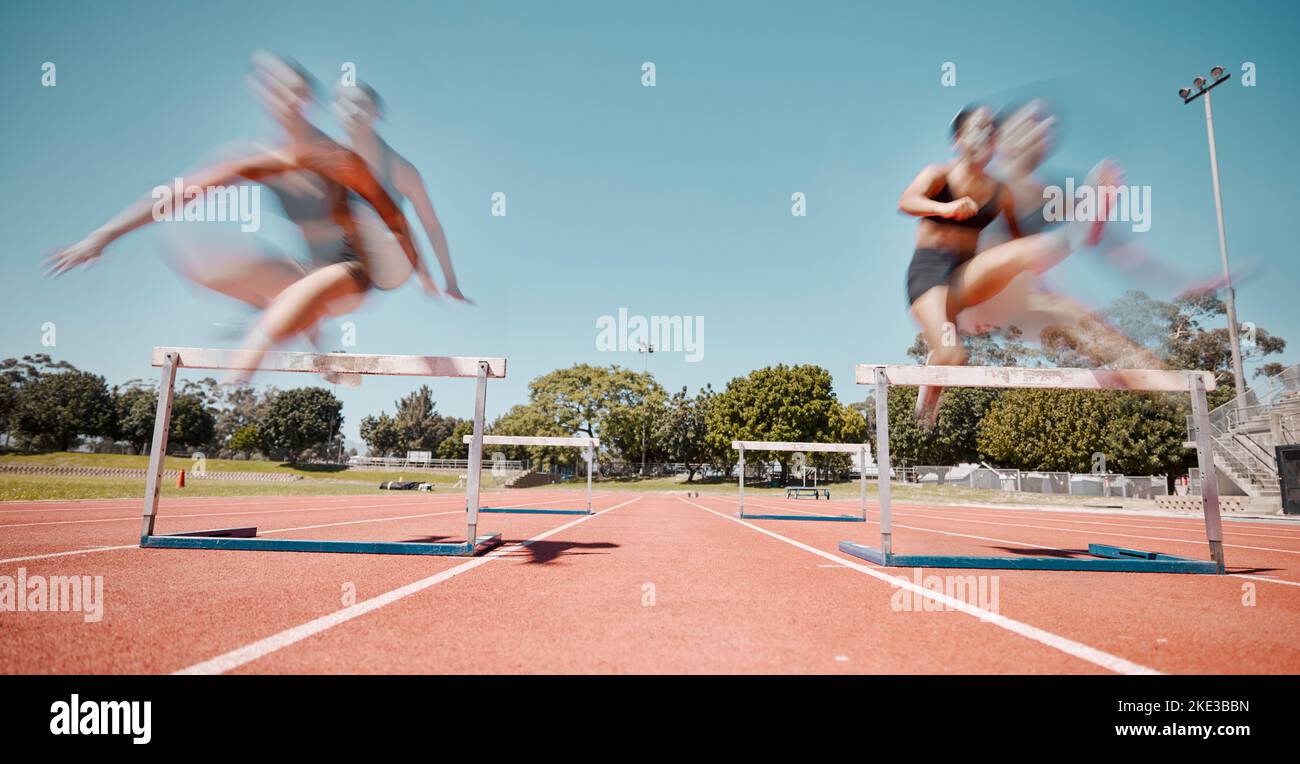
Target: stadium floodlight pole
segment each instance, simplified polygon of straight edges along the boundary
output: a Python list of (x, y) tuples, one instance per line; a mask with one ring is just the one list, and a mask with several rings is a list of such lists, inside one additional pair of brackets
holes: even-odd
[(1204, 95), (1210, 163), (1218, 229), (1219, 246), (1225, 289), (1231, 358), (1236, 392), (1236, 409), (1244, 416), (1246, 389), (1240, 344), (1239, 331), (1235, 301), (1235, 290), (1232, 284), (1227, 251), (1223, 212), (1210, 91), (1232, 77), (1220, 66), (1215, 66), (1209, 71), (1213, 82), (1207, 83), (1206, 78), (1199, 76), (1194, 79), (1192, 88), (1180, 88), (1179, 95), (1187, 105)]
[[(648, 374), (648, 355), (654, 353), (656, 347), (643, 341), (639, 343), (638, 351), (643, 355), (643, 374)], [(647, 431), (648, 427), (643, 415), (642, 428), (642, 437), (641, 441), (642, 453), (641, 475), (644, 476), (646, 469), (646, 451)]]
[[(333, 446), (333, 439), (335, 435), (335, 429), (337, 425), (338, 413), (336, 412), (332, 418), (330, 435), (326, 448), (326, 458), (328, 459), (329, 453)], [(332, 395), (337, 399), (337, 394), (339, 378), (336, 373), (333, 378), (333, 388)], [(341, 442), (337, 454), (336, 463), (341, 463), (342, 447)], [(343, 353), (347, 351), (339, 349), (335, 349), (332, 353)], [(340, 440), (342, 440), (341, 432), (340, 434)]]

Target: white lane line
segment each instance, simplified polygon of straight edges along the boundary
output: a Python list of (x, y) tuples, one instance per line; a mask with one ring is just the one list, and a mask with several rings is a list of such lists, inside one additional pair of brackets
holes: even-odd
[[(85, 554), (140, 548), (138, 544), (96, 547), (0, 559), (1, 564)], [(451, 511), (398, 517), (370, 518), (359, 520), (337, 523), (316, 525), (285, 529), (276, 529), (261, 531), (259, 535), (285, 532), (291, 530), (301, 530), (339, 525), (360, 524), (398, 519), (404, 519), (445, 514), (454, 514), (465, 510), (456, 509)], [(568, 498), (543, 502), (521, 502), (518, 506), (530, 506), (568, 501)], [(610, 494), (593, 495), (593, 500), (605, 497)], [(459, 497), (437, 497), (441, 498), (461, 498)]]
[[(990, 517), (1000, 519), (1015, 519), (1019, 520), (1030, 519), (1049, 522), (1059, 522), (1075, 524), (1109, 526), (1119, 528), (1156, 530), (1195, 533), (1204, 533), (1204, 523), (1188, 522), (1177, 526), (1163, 525), (1153, 525), (1107, 521), (1079, 520), (1053, 516), (1026, 518), (1023, 513), (1019, 516), (1012, 514), (997, 514), (967, 510), (957, 511), (950, 515), (951, 519), (975, 519), (975, 517)], [(1225, 527), (1225, 534), (1283, 540), (1300, 540), (1300, 536), (1250, 533)], [(945, 511), (939, 508), (926, 507), (923, 511)], [(906, 509), (898, 514), (910, 514), (918, 510)]]
[(590, 515), (586, 515), (523, 541), (478, 557), (444, 571), (342, 609), (175, 672), (176, 675), (218, 674), (230, 671), (317, 634), (367, 614), (507, 555), (518, 552), (530, 545), (609, 512), (637, 501), (642, 497), (638, 495), (629, 500)]
[[(1026, 514), (1035, 513), (1047, 516), (1029, 519), (1086, 524), (1109, 525), (1124, 528), (1146, 528), (1171, 531), (1204, 532), (1203, 518), (1199, 516), (1150, 515), (1136, 512), (1107, 514), (1101, 507), (1084, 511), (1078, 508), (1053, 508), (1031, 505), (1017, 507), (964, 504), (956, 502), (949, 504), (936, 504), (930, 501), (914, 501), (898, 500), (894, 511), (897, 516), (920, 510), (953, 512), (953, 519), (968, 517), (970, 512), (978, 512), (981, 516), (1008, 519), (1024, 519)], [(1265, 518), (1254, 519), (1222, 515), (1225, 531), (1236, 535), (1291, 540), (1300, 539), (1300, 535), (1285, 535), (1250, 533), (1229, 528), (1232, 525), (1253, 525), (1257, 528), (1300, 533), (1300, 528), (1281, 519)], [(1108, 521), (1070, 519), (1059, 516), (1073, 513), (1111, 517)], [(833, 503), (857, 508), (857, 499), (833, 499)], [(1135, 523), (1148, 523), (1169, 520), (1177, 525), (1141, 525)], [(1126, 518), (1134, 522), (1120, 522)]]
[[(951, 522), (965, 522), (971, 524), (1045, 530), (1077, 535), (1081, 534), (1107, 536), (1193, 545), (1202, 545), (1206, 543), (1205, 539), (1184, 539), (1094, 530), (1087, 530), (1019, 523), (1002, 522), (991, 520), (984, 520), (974, 516), (955, 517), (942, 514), (924, 514), (910, 509), (905, 514), (910, 518), (927, 520), (932, 519)], [(1224, 542), (1225, 548), (1232, 548), (1300, 555), (1300, 550), (1281, 549), (1229, 543)], [(946, 533), (935, 529), (912, 528), (935, 533)], [(755, 505), (770, 509), (784, 509), (768, 505)], [(1025, 542), (1009, 542), (1033, 546), (1038, 546)], [(897, 523), (898, 527), (909, 527)], [(960, 536), (966, 534), (947, 534)], [(969, 538), (981, 538), (976, 535)]]
[[(1042, 549), (1058, 549), (1059, 547), (1005, 539), (963, 533), (951, 531), (945, 531), (908, 525), (900, 523), (893, 523), (894, 527), (916, 530), (930, 533), (1012, 545), (1020, 547), (1032, 547)], [(753, 504), (761, 508), (777, 509), (768, 505)], [(868, 524), (878, 525), (878, 521), (868, 521)]]
[[(894, 523), (895, 527), (910, 529), (928, 533), (951, 536), (1008, 544), (1020, 547), (1032, 547), (1042, 549), (1059, 549), (1059, 546), (1043, 545), (1024, 541), (1003, 539), (921, 527), (899, 523)], [(1228, 573), (1229, 576), (1293, 586), (1300, 586), (1300, 582), (1254, 575)], [(1057, 529), (1062, 532), (1081, 534), (1085, 531), (1070, 529)], [(763, 508), (776, 509), (768, 505), (753, 504)], [(878, 525), (878, 521), (869, 521), (869, 524)], [(955, 518), (935, 518), (939, 519), (957, 519)]]
[[(359, 492), (354, 494), (326, 494), (315, 496), (308, 494), (296, 494), (277, 496), (269, 494), (262, 497), (169, 497), (162, 500), (162, 508), (167, 510), (182, 509), (228, 508), (262, 505), (265, 497), (311, 500), (347, 507), (349, 501), (354, 501), (360, 498), (376, 498), (376, 494)], [(25, 508), (7, 508), (8, 502), (0, 501), (0, 514), (37, 512), (44, 513), (88, 511), (92, 512), (134, 510), (140, 509), (142, 499), (135, 498), (112, 504), (120, 500), (47, 500), (52, 503), (66, 504), (70, 501), (99, 502), (92, 506)], [(481, 498), (521, 495), (516, 491), (499, 490), (482, 492)], [(433, 499), (464, 498), (465, 493), (435, 494)], [(549, 490), (520, 489), (528, 496), (543, 492), (554, 493)], [(395, 496), (388, 500), (395, 502), (407, 501), (409, 497)], [(574, 497), (586, 495), (573, 490)], [(187, 504), (194, 505), (188, 507), (180, 506)]]
[(368, 519), (336, 522), (262, 531), (257, 535), (267, 535), (313, 529), (379, 522), (413, 519), (463, 513), (462, 508), (444, 511), (410, 515)]
[[(323, 508), (319, 507), (284, 509), (251, 510), (227, 512), (183, 514), (158, 514), (159, 519), (177, 519), (209, 517), (268, 515), (293, 513), (334, 511), (340, 509), (366, 509), (392, 507), (406, 507), (417, 506), (418, 502), (387, 502), (379, 504), (344, 505)], [(0, 525), (0, 528), (11, 528), (119, 522), (142, 521), (141, 514), (124, 517), (35, 522)], [(455, 497), (439, 497), (439, 499), (450, 499)]]
[[(303, 530), (378, 522), (421, 518), (426, 517), (464, 513), (466, 510), (457, 508), (453, 510), (402, 516), (366, 519), (328, 523), (265, 531), (264, 534), (281, 533)], [(560, 499), (558, 500), (514, 503), (518, 507), (530, 507), (569, 501), (569, 499)], [(593, 500), (600, 497), (594, 495)]]
[[(208, 517), (283, 514), (284, 513), (321, 512), (341, 510), (418, 506), (426, 501), (441, 504), (465, 500), (463, 496), (437, 496), (414, 501), (412, 497), (390, 500), (375, 504), (341, 504), (324, 507), (317, 506), (304, 508), (275, 509), (184, 514), (159, 514), (159, 518), (176, 519)], [(0, 525), (0, 528), (10, 528), (137, 521), (142, 520), (139, 514), (123, 517), (33, 522)], [(551, 504), (572, 501), (571, 497), (542, 502), (533, 502), (533, 504)]]
[(19, 562), (93, 553), (131, 549), (139, 549), (138, 543), (128, 545), (97, 547), (31, 555), (4, 559), (0, 559), (0, 564)]
[(1157, 674), (1161, 672), (1048, 631), (975, 606), (957, 598), (919, 586), (907, 579), (888, 575), (813, 547), (730, 515), (722, 513), (700, 504), (677, 497), (681, 501), (722, 518), (735, 522), (782, 542), (850, 568), (883, 582), (896, 586), (1014, 633), (1107, 670), (1123, 674)]
[(1230, 576), (1240, 578), (1279, 584), (1294, 586), (1300, 586), (1300, 582), (1281, 579), (1264, 576), (1245, 574), (1229, 574)]
[[(162, 507), (168, 509), (184, 509), (189, 510), (219, 508), (229, 508), (260, 505), (262, 497), (232, 497), (235, 501), (228, 500), (222, 501), (220, 497), (201, 497), (197, 498), (169, 497), (162, 500)], [(15, 513), (97, 512), (108, 511), (139, 510), (142, 502), (139, 497), (122, 503), (105, 503), (92, 506), (78, 506), (35, 508), (7, 508), (0, 501), (0, 514)], [(331, 494), (316, 496), (305, 494), (284, 495), (284, 497), (306, 500), (328, 501), (332, 503), (345, 504), (347, 500), (373, 497), (371, 493), (357, 493), (355, 494)], [(407, 498), (399, 495), (391, 499), (397, 501)], [(448, 498), (444, 493), (437, 498)]]
[[(942, 515), (919, 515), (913, 511), (910, 516), (925, 519), (936, 519), (954, 522), (968, 522), (976, 524), (1047, 530), (1071, 534), (1082, 534), (1108, 536), (1195, 545), (1203, 545), (1207, 543), (1205, 539), (1184, 539), (1094, 530), (1086, 530), (1027, 524), (992, 521), (975, 518), (958, 519)], [(1225, 542), (1223, 547), (1300, 555), (1300, 550), (1281, 549), (1229, 543)]]

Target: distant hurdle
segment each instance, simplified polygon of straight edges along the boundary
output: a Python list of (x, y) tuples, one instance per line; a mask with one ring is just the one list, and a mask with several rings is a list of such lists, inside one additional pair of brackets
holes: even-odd
[(1087, 558), (1063, 556), (1025, 556), (897, 555), (892, 548), (888, 390), (890, 385), (958, 387), (1033, 388), (1182, 392), (1190, 394), (1195, 425), (1198, 462), (1203, 475), (1214, 475), (1206, 392), (1215, 388), (1214, 374), (1200, 371), (1122, 370), (940, 366), (895, 366), (862, 364), (856, 367), (856, 383), (875, 385), (881, 540), (879, 549), (842, 540), (839, 551), (884, 566), (913, 567), (1150, 572), (1222, 574), (1225, 569), (1219, 501), (1215, 480), (1202, 480), (1204, 516), (1211, 561), (1204, 561), (1151, 552), (1090, 543)]
[(179, 368), (313, 373), (340, 372), (367, 375), (417, 376), (471, 378), (477, 381), (469, 458), (471, 464), (480, 464), (482, 457), (485, 403), (488, 378), (505, 378), (506, 358), (365, 355), (340, 353), (267, 352), (255, 370), (238, 365), (239, 350), (174, 347), (158, 347), (153, 350), (152, 365), (162, 369), (154, 432), (148, 467), (140, 547), (149, 548), (222, 549), (240, 550), (462, 556), (473, 556), (501, 543), (500, 533), (477, 535), (480, 491), (479, 470), (470, 470), (466, 499), (467, 531), (465, 543), (391, 542), (258, 538), (256, 526), (167, 534), (154, 534), (173, 402), (176, 375)]
[[(732, 442), (731, 447), (739, 452), (739, 517), (747, 519), (856, 522), (865, 522), (867, 517), (867, 508), (865, 467), (869, 448), (868, 444), (797, 442), (756, 441), (737, 441)], [(860, 515), (825, 515), (745, 514), (745, 460), (746, 449), (761, 451), (825, 452), (860, 454)]]
[[(505, 435), (487, 435), (482, 437), (484, 445), (510, 445), (534, 447), (568, 447), (585, 449), (584, 457), (587, 463), (586, 492), (586, 510), (570, 509), (548, 509), (501, 507), (480, 508), (479, 512), (488, 513), (517, 514), (558, 514), (569, 515), (573, 514), (586, 515), (592, 514), (592, 475), (596, 452), (600, 444), (599, 438), (578, 437), (511, 436)], [(463, 442), (471, 445), (473, 436), (466, 435)], [(470, 471), (476, 471), (475, 467), (471, 464)], [(481, 471), (481, 463), (477, 469)]]

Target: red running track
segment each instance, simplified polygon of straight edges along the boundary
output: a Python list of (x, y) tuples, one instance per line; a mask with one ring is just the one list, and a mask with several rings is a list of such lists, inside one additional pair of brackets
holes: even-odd
[[(838, 553), (839, 540), (878, 541), (874, 504), (868, 524), (740, 520), (733, 497), (597, 492), (594, 515), (483, 515), (480, 530), (503, 532), (505, 547), (479, 558), (138, 549), (140, 500), (0, 503), (0, 577), (103, 576), (102, 618), (88, 621), (86, 612), (0, 612), (0, 673), (1300, 673), (1300, 524), (1224, 519), (1229, 576), (1065, 572), (884, 569)], [(1090, 541), (1205, 558), (1203, 527), (1197, 518), (901, 504), (895, 506), (895, 548), (904, 553), (1041, 554), (1044, 549), (1085, 549)], [(257, 524), (262, 535), (321, 539), (463, 540), (463, 494), (382, 496), (164, 499), (158, 532)], [(485, 504), (581, 507), (579, 491), (538, 489), (487, 494)], [(809, 514), (827, 503), (749, 497), (748, 510)], [(854, 501), (835, 501), (834, 513), (852, 512)], [(946, 585), (969, 581), (976, 589), (943, 591)]]

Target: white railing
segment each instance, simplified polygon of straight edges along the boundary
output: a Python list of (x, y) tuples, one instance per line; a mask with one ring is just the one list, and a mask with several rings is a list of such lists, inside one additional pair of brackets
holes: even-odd
[[(471, 462), (466, 459), (410, 459), (406, 457), (389, 457), (351, 456), (346, 464), (350, 467), (361, 468), (405, 469), (417, 469), (439, 471), (466, 471)], [(507, 460), (496, 462), (484, 459), (481, 464), (488, 469), (495, 467), (512, 471), (523, 471), (526, 463), (516, 460)]]
[(1132, 498), (1149, 498), (1168, 495), (1168, 475), (1154, 475), (1138, 476), (1113, 473), (1075, 473), (1060, 471), (1027, 471), (997, 468), (981, 465), (966, 464), (955, 466), (918, 465), (915, 469), (917, 483), (923, 486), (949, 485), (959, 487), (1043, 494)]
[(1300, 392), (1300, 364), (1296, 364), (1268, 378), (1250, 388), (1242, 395), (1233, 398), (1210, 412), (1211, 423), (1220, 429), (1226, 431), (1236, 428), (1265, 413), (1283, 399), (1287, 393)]
[[(1216, 456), (1238, 482), (1245, 481), (1248, 485), (1240, 486), (1252, 493), (1261, 489), (1266, 490), (1277, 482), (1277, 472), (1273, 446), (1294, 442), (1300, 435), (1300, 411), (1289, 411), (1282, 407), (1292, 402), (1300, 406), (1300, 363), (1264, 380), (1240, 395), (1215, 408), (1209, 413), (1210, 434), (1217, 447)], [(1191, 416), (1187, 423), (1189, 439), (1195, 436)]]

